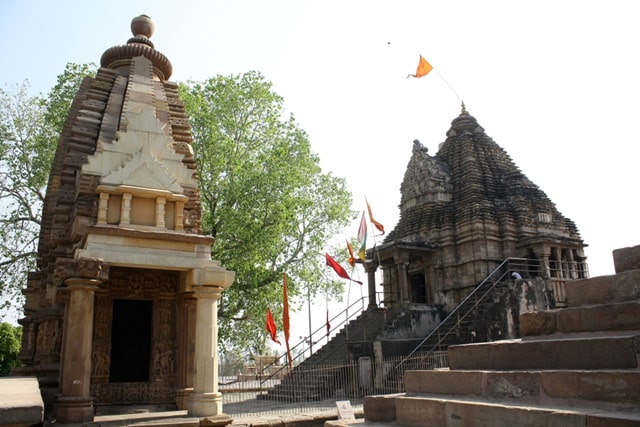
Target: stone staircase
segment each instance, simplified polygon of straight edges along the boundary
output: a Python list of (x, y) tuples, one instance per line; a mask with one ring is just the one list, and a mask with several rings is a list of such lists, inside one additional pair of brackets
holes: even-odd
[(364, 425), (430, 426), (628, 426), (640, 424), (640, 246), (613, 251), (616, 274), (575, 281), (566, 284), (567, 308), (520, 314), (520, 339), (450, 346), (448, 350), (449, 370), (409, 371), (405, 376), (405, 394), (370, 396), (364, 399)]
[[(288, 402), (321, 400), (329, 397), (336, 389), (341, 387), (340, 380), (349, 377), (340, 368), (350, 360), (347, 348), (348, 343), (372, 341), (375, 336), (385, 327), (385, 311), (377, 307), (369, 307), (360, 314), (357, 318), (346, 325), (326, 344), (311, 356), (295, 367), (290, 375), (285, 375), (277, 385), (265, 394), (258, 395), (258, 399), (284, 401)], [(318, 369), (330, 366), (332, 368)]]

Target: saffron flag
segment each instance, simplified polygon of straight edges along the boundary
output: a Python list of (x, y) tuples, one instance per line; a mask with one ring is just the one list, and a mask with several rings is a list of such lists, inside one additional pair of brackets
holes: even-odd
[(355, 256), (351, 245), (348, 240), (346, 240), (349, 256), (348, 263), (353, 267), (355, 267)]
[(358, 240), (360, 246), (358, 250), (358, 255), (361, 260), (365, 263), (366, 257), (366, 249), (367, 229), (364, 210), (363, 211), (359, 228), (358, 233)]
[(279, 340), (277, 339), (276, 334), (276, 325), (273, 318), (271, 311), (268, 308), (267, 315), (266, 328), (270, 335), (271, 339), (275, 342), (279, 344), (281, 344)]
[(406, 77), (413, 77), (418, 78), (426, 76), (433, 68), (429, 62), (421, 55), (420, 56), (419, 63), (415, 74), (410, 74)]
[(335, 272), (341, 277), (348, 280), (353, 281), (361, 285), (362, 285), (362, 282), (355, 280), (351, 278), (350, 277), (344, 268), (327, 253), (325, 255), (327, 265), (332, 267)]
[(288, 360), (290, 371), (292, 368), (292, 358), (290, 350), (289, 338), (290, 334), (290, 327), (289, 308), (288, 299), (287, 286), (286, 273), (284, 273), (283, 284), (283, 327)]
[(383, 235), (385, 234), (384, 227), (381, 223), (377, 222), (373, 217), (371, 208), (365, 196), (365, 200), (367, 207), (370, 221)]

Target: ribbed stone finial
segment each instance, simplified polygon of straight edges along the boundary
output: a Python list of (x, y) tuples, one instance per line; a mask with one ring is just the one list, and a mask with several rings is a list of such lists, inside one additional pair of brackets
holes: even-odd
[(467, 110), (466, 111), (466, 107), (464, 101), (462, 101), (461, 108), (461, 114), (469, 114)]
[(144, 56), (152, 62), (154, 68), (154, 72), (159, 75), (162, 80), (168, 80), (172, 72), (172, 66), (167, 57), (160, 52), (156, 50), (154, 45), (149, 38), (154, 34), (155, 26), (149, 15), (141, 15), (132, 19), (131, 24), (131, 29), (133, 36), (128, 40), (126, 45), (120, 46), (115, 46), (108, 49), (102, 55), (100, 63), (102, 67), (111, 68), (115, 68), (127, 66), (131, 63), (132, 59), (140, 56)]
[(155, 29), (155, 25), (149, 16), (144, 14), (139, 16), (132, 19), (131, 24), (131, 30), (133, 35), (137, 37), (140, 36), (145, 37), (150, 39), (153, 34)]

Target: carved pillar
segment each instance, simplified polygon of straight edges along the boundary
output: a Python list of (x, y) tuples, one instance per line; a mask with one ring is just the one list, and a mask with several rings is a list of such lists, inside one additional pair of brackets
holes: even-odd
[(131, 220), (130, 216), (131, 214), (131, 210), (132, 194), (128, 193), (122, 193), (121, 209), (120, 220), (120, 225), (123, 226), (129, 225)]
[(98, 259), (75, 259), (59, 258), (56, 262), (54, 277), (55, 284), (60, 290), (60, 298), (65, 303), (61, 352), (61, 367), (59, 385), (60, 394), (56, 397), (55, 408), (57, 421), (64, 424), (92, 422), (94, 414), (93, 400), (90, 394), (92, 359), (92, 343), (94, 312), (94, 295), (100, 284), (109, 278), (109, 266)]
[(394, 256), (394, 262), (396, 263), (398, 279), (400, 304), (402, 304), (410, 302), (410, 294), (408, 278), (407, 273), (407, 268), (409, 264), (409, 255), (406, 253), (395, 253)]
[(369, 302), (368, 306), (373, 307), (377, 306), (377, 303), (375, 287), (376, 286), (375, 279), (375, 274), (377, 270), (378, 265), (376, 261), (371, 260), (367, 260), (364, 264), (365, 270), (368, 276), (368, 290)]
[(91, 360), (92, 338), (94, 307), (94, 293), (101, 281), (100, 280), (74, 277), (65, 280), (69, 295), (69, 300), (65, 308), (64, 324), (62, 369), (60, 387), (61, 394), (57, 399), (56, 404), (57, 408), (56, 415), (56, 420), (62, 424), (92, 422), (94, 413), (92, 399), (90, 395)]
[(179, 296), (177, 303), (177, 367), (177, 378), (176, 405), (179, 410), (184, 410), (188, 409), (189, 397), (193, 391), (194, 373), (195, 338), (196, 324), (196, 301), (190, 291)]
[(543, 261), (542, 270), (543, 277), (548, 278), (552, 277), (551, 276), (551, 268), (550, 264), (551, 248), (547, 247), (543, 247), (541, 253), (542, 251), (542, 263)]
[(223, 288), (199, 285), (193, 287), (195, 297), (197, 301), (196, 307), (195, 356), (194, 388), (189, 401), (188, 412), (190, 416), (196, 416), (205, 417), (222, 415), (222, 397), (218, 390), (218, 376), (217, 367), (218, 363), (217, 344), (217, 302), (221, 295)]
[(164, 197), (158, 197), (156, 200), (156, 218), (155, 223), (157, 228), (164, 229), (166, 228), (165, 219), (165, 215), (166, 203), (167, 199)]

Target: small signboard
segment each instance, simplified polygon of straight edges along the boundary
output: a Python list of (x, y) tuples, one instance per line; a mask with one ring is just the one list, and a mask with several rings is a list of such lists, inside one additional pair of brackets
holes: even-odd
[(355, 419), (355, 417), (353, 409), (350, 403), (350, 401), (336, 401), (338, 415), (338, 419)]

